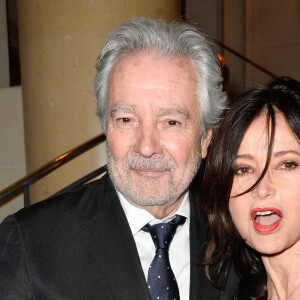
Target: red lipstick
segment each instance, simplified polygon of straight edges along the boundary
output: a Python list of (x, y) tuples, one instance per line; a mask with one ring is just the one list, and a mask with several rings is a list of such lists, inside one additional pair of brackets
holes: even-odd
[(261, 234), (269, 234), (276, 230), (280, 224), (282, 219), (282, 213), (280, 210), (273, 207), (265, 207), (263, 208), (253, 208), (251, 211), (251, 218), (253, 222), (253, 225), (256, 231)]

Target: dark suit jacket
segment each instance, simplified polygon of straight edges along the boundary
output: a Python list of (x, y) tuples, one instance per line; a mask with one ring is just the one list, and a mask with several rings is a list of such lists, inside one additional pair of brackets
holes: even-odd
[[(51, 199), (43, 201), (6, 218), (0, 226), (0, 299), (83, 299), (151, 300), (135, 244), (127, 220), (109, 176), (105, 174), (103, 178)], [(234, 279), (229, 279), (227, 283), (228, 288), (222, 292), (212, 287), (205, 277), (203, 267), (196, 263), (204, 256), (200, 245), (204, 243), (205, 228), (194, 204), (192, 204), (190, 233), (191, 239), (191, 300), (234, 299), (233, 295), (236, 287)]]

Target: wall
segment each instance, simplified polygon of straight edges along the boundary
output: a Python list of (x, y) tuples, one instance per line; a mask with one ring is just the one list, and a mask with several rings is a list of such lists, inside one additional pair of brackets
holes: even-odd
[[(245, 41), (246, 55), (258, 63), (280, 76), (291, 76), (300, 81), (300, 62), (299, 58), (300, 48), (300, 1), (296, 0), (276, 0), (270, 1), (246, 0), (246, 18)], [(252, 67), (247, 66), (246, 75), (247, 79), (246, 83), (247, 87), (250, 87), (264, 81), (269, 80), (269, 77), (256, 70)]]
[[(280, 76), (291, 76), (300, 81), (300, 62), (299, 58), (300, 48), (300, 1), (296, 0), (274, 0), (270, 1), (252, 0), (185, 0), (186, 19), (208, 31), (226, 45), (249, 58), (263, 67)], [(226, 64), (225, 74), (228, 78), (227, 88), (230, 96), (235, 97), (247, 89), (270, 81), (273, 78), (269, 76), (233, 55), (226, 50), (223, 51)]]
[[(25, 156), (25, 152), (23, 128), (23, 116), (22, 107), (21, 86), (9, 88), (1, 88), (0, 91), (0, 167), (0, 191), (22, 177), (26, 175)], [(23, 207), (23, 196), (20, 196), (7, 203), (0, 203), (0, 223), (4, 217), (18, 210)]]
[(213, 37), (219, 40), (222, 40), (223, 32), (223, 0), (185, 0), (185, 17), (186, 21), (191, 23), (198, 27), (199, 27), (210, 33)]
[(0, 67), (1, 65), (0, 72), (0, 88), (9, 86), (9, 69), (8, 50), (8, 43), (7, 32), (6, 11), (6, 1), (4, 0), (0, 0)]

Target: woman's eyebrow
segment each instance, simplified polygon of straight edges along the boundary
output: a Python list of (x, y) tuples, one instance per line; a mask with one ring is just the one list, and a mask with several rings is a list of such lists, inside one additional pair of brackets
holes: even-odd
[(255, 157), (251, 154), (239, 154), (241, 155), (237, 155), (236, 158), (237, 159), (245, 158), (246, 159), (252, 159)]
[(286, 150), (282, 151), (275, 151), (274, 154), (275, 157), (283, 156), (287, 154), (295, 154), (299, 156), (300, 156), (300, 152), (299, 152), (295, 150)]

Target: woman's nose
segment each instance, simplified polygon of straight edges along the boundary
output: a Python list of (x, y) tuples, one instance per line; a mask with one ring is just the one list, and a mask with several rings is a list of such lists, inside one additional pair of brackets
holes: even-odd
[(260, 182), (256, 188), (252, 191), (253, 197), (261, 199), (266, 199), (275, 195), (275, 188), (272, 182), (272, 179), (268, 172), (267, 172)]

